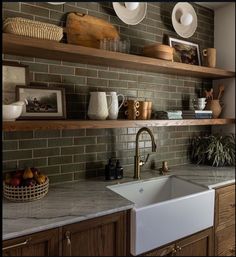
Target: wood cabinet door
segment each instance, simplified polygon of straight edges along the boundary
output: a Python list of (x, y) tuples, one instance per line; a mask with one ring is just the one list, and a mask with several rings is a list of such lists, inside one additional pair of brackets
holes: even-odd
[(73, 224), (62, 227), (62, 255), (65, 256), (126, 256), (126, 212), (119, 212), (116, 213), (88, 220)]
[(221, 230), (216, 233), (215, 242), (215, 252), (216, 256), (235, 256), (235, 226), (233, 225), (230, 226)]
[(19, 237), (14, 239), (3, 241), (2, 255), (5, 256), (58, 256), (59, 254), (59, 234), (58, 229), (51, 229), (53, 230), (49, 230), (25, 236)]
[(235, 224), (235, 184), (233, 185), (227, 186), (220, 188), (216, 190), (216, 197), (215, 201), (216, 205), (215, 210), (215, 226), (216, 230), (220, 230), (222, 228), (232, 224)]
[(213, 239), (213, 233), (212, 228), (211, 228), (195, 234), (184, 239), (180, 240), (176, 242), (176, 255), (174, 256), (212, 256), (213, 252), (213, 243), (212, 245)]
[(176, 251), (175, 248), (175, 244), (170, 244), (166, 246), (155, 250), (153, 250), (147, 253), (143, 254), (140, 255), (143, 256), (174, 256)]
[(183, 239), (178, 240), (169, 244), (169, 245), (164, 246), (141, 255), (142, 256), (212, 256), (213, 250), (213, 229), (211, 228), (187, 237)]

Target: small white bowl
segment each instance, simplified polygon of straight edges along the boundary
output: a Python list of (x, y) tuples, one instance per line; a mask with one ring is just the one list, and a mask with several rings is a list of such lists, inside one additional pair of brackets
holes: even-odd
[(21, 115), (23, 108), (23, 106), (18, 105), (14, 105), (10, 104), (12, 105), (3, 105), (3, 121), (15, 121), (15, 119), (17, 119)]

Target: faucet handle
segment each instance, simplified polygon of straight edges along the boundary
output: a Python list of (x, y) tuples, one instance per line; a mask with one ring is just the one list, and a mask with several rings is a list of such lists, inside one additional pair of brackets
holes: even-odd
[(144, 163), (146, 163), (148, 161), (150, 154), (148, 152), (146, 159)]
[(150, 154), (147, 154), (147, 156), (145, 160), (146, 161), (140, 160), (139, 165), (140, 166), (141, 166), (145, 165), (149, 158)]

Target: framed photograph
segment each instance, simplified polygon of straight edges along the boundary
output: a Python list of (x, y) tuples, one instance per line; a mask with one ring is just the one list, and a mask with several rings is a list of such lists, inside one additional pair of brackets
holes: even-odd
[(17, 100), (22, 100), (26, 99), (28, 101), (28, 105), (24, 106), (20, 119), (66, 119), (65, 96), (65, 92), (64, 88), (52, 88), (40, 87), (20, 86), (16, 85), (16, 92)]
[(13, 103), (16, 99), (15, 90), (16, 85), (21, 85), (28, 86), (29, 84), (29, 66), (17, 63), (18, 62), (4, 61), (2, 63), (2, 84), (3, 82), (2, 91), (2, 102), (5, 104), (9, 104)]
[(174, 48), (174, 54), (173, 58), (175, 62), (179, 62), (188, 64), (197, 65), (201, 65), (200, 54), (199, 50), (199, 46), (198, 44), (170, 37), (168, 38), (169, 42), (169, 45)]

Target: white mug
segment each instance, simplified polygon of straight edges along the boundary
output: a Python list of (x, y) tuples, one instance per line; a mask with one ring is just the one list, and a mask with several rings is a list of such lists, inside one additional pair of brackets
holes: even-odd
[[(111, 106), (111, 104), (110, 103), (109, 107), (107, 103), (106, 92), (90, 92), (90, 98), (88, 110), (88, 115), (90, 119), (101, 120), (105, 120), (108, 116), (108, 110)], [(107, 96), (110, 97), (112, 96)]]
[[(118, 94), (115, 92), (109, 92), (108, 94), (107, 92), (107, 96), (110, 97), (106, 100), (108, 100), (108, 104), (110, 107), (108, 111), (109, 113), (108, 117), (110, 117), (108, 118), (114, 120), (118, 118), (118, 113), (120, 109), (123, 104), (125, 99), (124, 95), (120, 94), (116, 95)], [(122, 97), (122, 101), (120, 105), (119, 106), (118, 99), (119, 95), (120, 96)]]

